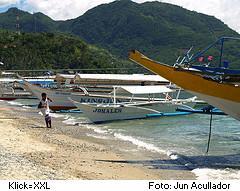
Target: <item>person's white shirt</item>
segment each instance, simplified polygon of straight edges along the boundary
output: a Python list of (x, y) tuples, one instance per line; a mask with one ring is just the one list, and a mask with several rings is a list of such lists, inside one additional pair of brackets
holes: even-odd
[(44, 100), (39, 101), (41, 102), (41, 109), (40, 107), (41, 111), (41, 112), (44, 116), (49, 115), (50, 111), (49, 106), (49, 101), (47, 98), (44, 102)]

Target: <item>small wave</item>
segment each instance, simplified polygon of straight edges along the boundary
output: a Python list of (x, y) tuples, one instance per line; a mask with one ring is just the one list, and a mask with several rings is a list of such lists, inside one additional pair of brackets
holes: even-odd
[(86, 135), (90, 137), (96, 138), (99, 139), (109, 140), (111, 138), (106, 136), (100, 135), (96, 135), (87, 133)]
[(98, 128), (92, 125), (86, 125), (86, 128), (89, 129), (90, 129), (97, 133), (102, 134), (107, 134), (108, 132), (108, 130), (103, 130), (105, 129)]
[(240, 170), (226, 169), (216, 169), (202, 168), (198, 168), (191, 171), (196, 175), (198, 180), (205, 180), (209, 179), (211, 180), (216, 179), (221, 180), (225, 179), (232, 180), (239, 180), (240, 178)]
[(8, 102), (10, 105), (23, 106), (23, 104), (15, 101), (8, 101)]
[(31, 108), (31, 107), (23, 105), (22, 107), (27, 109)]
[(57, 118), (66, 118), (68, 116), (66, 115), (54, 113), (49, 114), (52, 116), (50, 117)]
[[(66, 115), (54, 113), (50, 113), (50, 116), (54, 118), (62, 118), (66, 119), (69, 117)], [(39, 115), (43, 115), (41, 111), (38, 112)]]
[(38, 112), (39, 115), (43, 115), (41, 111)]
[(77, 119), (70, 117), (68, 118), (64, 118), (66, 119), (62, 122), (68, 125), (74, 125), (78, 124), (78, 123)]
[(173, 153), (169, 151), (168, 150), (167, 155), (173, 160), (175, 160), (179, 158), (179, 156), (175, 153)]
[(119, 133), (114, 133), (114, 137), (118, 138), (118, 139), (130, 142), (135, 145), (142, 148), (146, 149), (150, 151), (161, 153), (167, 154), (167, 152), (163, 150), (160, 149), (152, 144), (144, 142), (145, 141), (142, 141), (130, 136), (123, 135)]

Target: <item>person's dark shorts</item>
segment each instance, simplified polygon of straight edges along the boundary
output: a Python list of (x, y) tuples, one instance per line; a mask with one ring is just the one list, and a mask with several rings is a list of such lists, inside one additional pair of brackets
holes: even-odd
[(46, 122), (50, 122), (51, 121), (51, 117), (48, 113), (48, 115), (45, 115), (45, 120)]

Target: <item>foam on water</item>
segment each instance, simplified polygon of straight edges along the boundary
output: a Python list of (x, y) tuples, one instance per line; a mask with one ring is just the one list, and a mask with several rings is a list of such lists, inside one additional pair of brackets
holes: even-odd
[(32, 108), (31, 107), (23, 105), (22, 107), (26, 109)]
[(43, 116), (42, 112), (40, 111), (39, 110), (38, 114)]
[(180, 157), (176, 154), (169, 151), (168, 150), (167, 155), (173, 160), (175, 160), (179, 158)]
[(88, 129), (92, 130), (97, 133), (102, 134), (108, 134), (109, 132), (110, 131), (100, 128), (99, 128), (93, 125), (86, 125), (85, 127)]
[(78, 124), (78, 120), (76, 118), (70, 117), (66, 117), (68, 118), (64, 118), (66, 119), (62, 122), (68, 125), (74, 125)]
[(50, 113), (51, 117), (56, 118), (66, 118), (68, 116), (66, 115), (55, 113), (51, 113), (51, 115)]
[(109, 140), (110, 138), (110, 137), (102, 135), (99, 135), (87, 133), (86, 135), (90, 137), (96, 138), (99, 139)]
[(215, 179), (221, 180), (225, 179), (232, 180), (239, 180), (240, 178), (240, 172), (239, 170), (229, 169), (228, 168), (221, 170), (223, 169), (216, 169), (202, 168), (198, 168), (191, 171), (196, 175), (198, 180), (208, 180), (206, 179), (214, 180), (212, 179), (217, 180)]
[(8, 101), (8, 102), (10, 105), (23, 106), (23, 104), (19, 102), (15, 101)]
[[(50, 113), (50, 116), (54, 118), (61, 118), (66, 119), (69, 117), (66, 115), (55, 113)], [(43, 115), (41, 111), (38, 112), (39, 115)]]
[(121, 135), (123, 134), (118, 133), (114, 133), (114, 137), (115, 137), (121, 140), (130, 142), (135, 145), (141, 148), (143, 148), (150, 151), (155, 152), (166, 154), (168, 153), (165, 151), (160, 149), (154, 145), (150, 143), (147, 143), (131, 136)]

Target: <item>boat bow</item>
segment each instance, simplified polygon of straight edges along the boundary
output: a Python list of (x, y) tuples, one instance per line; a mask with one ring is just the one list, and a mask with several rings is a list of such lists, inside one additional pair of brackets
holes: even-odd
[(234, 84), (215, 81), (211, 79), (207, 78), (203, 75), (201, 73), (181, 68), (177, 68), (170, 66), (164, 64), (150, 59), (139, 52), (139, 51), (134, 50), (129, 53), (129, 59), (141, 65), (155, 73), (163, 77), (177, 85), (202, 99), (206, 100), (209, 103), (222, 110), (226, 113), (239, 120), (240, 120), (240, 87)]

